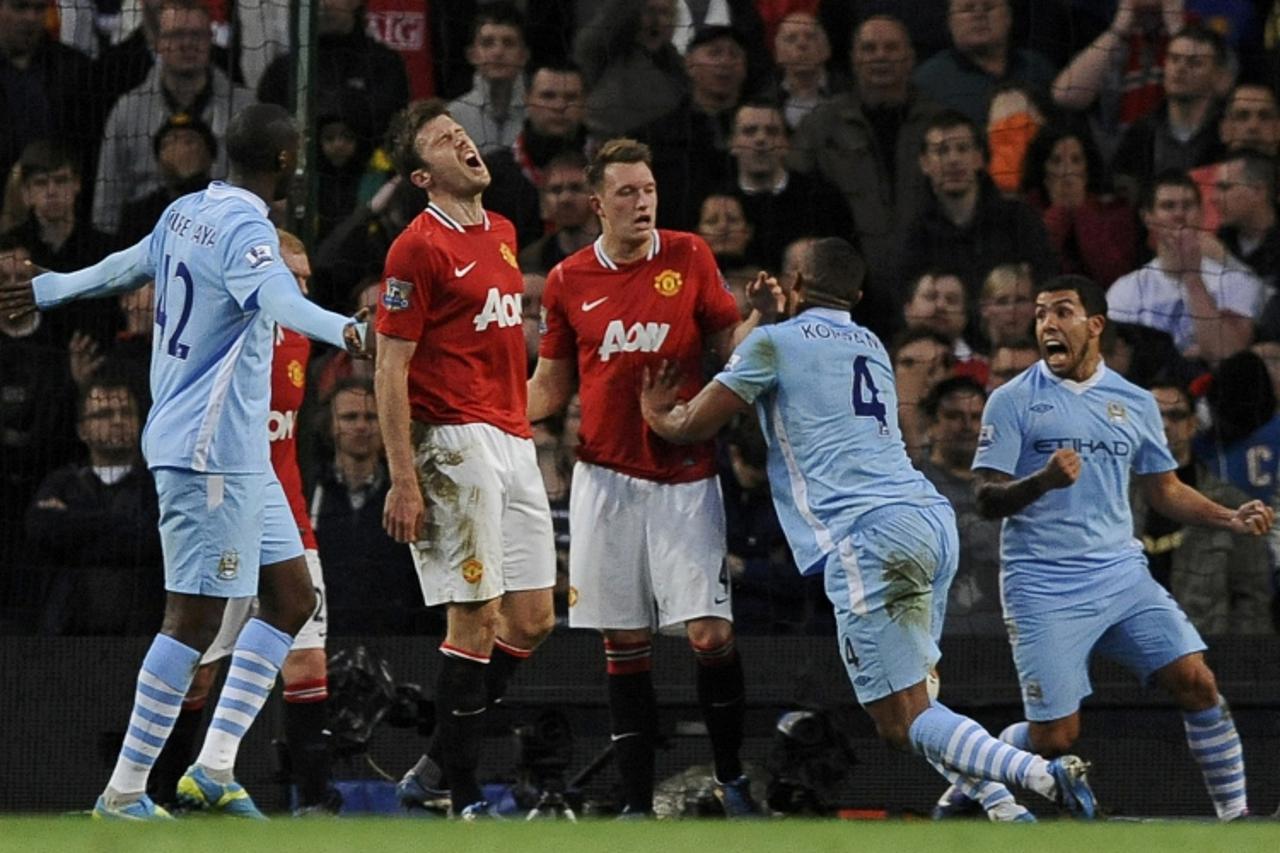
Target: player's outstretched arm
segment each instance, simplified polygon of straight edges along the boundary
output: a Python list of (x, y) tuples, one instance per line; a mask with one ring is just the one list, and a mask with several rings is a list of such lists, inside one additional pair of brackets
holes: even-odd
[(45, 272), (38, 267), (28, 264), (17, 270), (17, 276), (6, 286), (0, 299), (0, 309), (12, 314), (24, 314), (35, 308), (43, 310), (83, 298), (101, 297), (137, 289), (153, 279), (154, 272), (149, 255), (150, 236), (129, 248), (113, 253), (95, 264), (77, 271), (66, 273)]
[(568, 403), (573, 393), (575, 385), (575, 369), (571, 360), (540, 357), (537, 362), (533, 376), (528, 381), (527, 417), (532, 422), (540, 421), (562, 410)]
[(368, 323), (361, 317), (347, 317), (321, 308), (304, 297), (291, 275), (273, 275), (263, 282), (257, 293), (259, 306), (274, 321), (311, 338), (322, 341), (359, 355), (367, 353)]
[(408, 375), (410, 363), (418, 342), (380, 334), (378, 338), (375, 377), (375, 389), (380, 428), (382, 433), (391, 482), (384, 506), (383, 524), (389, 535), (398, 542), (409, 544), (420, 540), (426, 519), (425, 502), (418, 482), (410, 433), (410, 409), (408, 393)]
[(976, 468), (975, 473), (975, 499), (980, 516), (989, 519), (997, 519), (1014, 515), (1053, 489), (1065, 488), (1073, 484), (1079, 476), (1081, 462), (1074, 450), (1061, 449), (1054, 452), (1042, 469), (1021, 479), (1015, 480), (1009, 474), (987, 468)]
[(1259, 536), (1269, 533), (1274, 523), (1275, 512), (1272, 508), (1260, 500), (1250, 501), (1233, 510), (1214, 502), (1178, 479), (1173, 471), (1154, 474), (1140, 475), (1139, 482), (1152, 509), (1173, 520), (1185, 524), (1226, 529), (1239, 534)]
[(642, 416), (657, 435), (668, 441), (678, 444), (695, 443), (712, 438), (734, 415), (750, 411), (750, 405), (726, 386), (715, 380), (708, 383), (693, 399), (683, 403), (676, 401), (680, 385), (679, 367), (674, 362), (664, 361), (656, 371), (646, 367), (642, 380), (641, 397)]

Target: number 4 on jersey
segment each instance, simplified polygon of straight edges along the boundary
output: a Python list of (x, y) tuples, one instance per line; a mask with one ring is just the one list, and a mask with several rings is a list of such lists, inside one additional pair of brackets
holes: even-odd
[(852, 404), (856, 417), (872, 417), (879, 423), (879, 435), (888, 435), (889, 431), (886, 416), (886, 408), (879, 398), (879, 391), (868, 368), (866, 356), (859, 356), (854, 359), (852, 398)]

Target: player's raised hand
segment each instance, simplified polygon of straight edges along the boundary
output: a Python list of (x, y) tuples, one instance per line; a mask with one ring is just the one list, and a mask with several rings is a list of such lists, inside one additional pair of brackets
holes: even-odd
[(1249, 535), (1265, 535), (1271, 530), (1275, 517), (1274, 510), (1261, 500), (1252, 500), (1238, 507), (1231, 518), (1230, 529), (1234, 532)]
[(664, 360), (656, 370), (650, 366), (646, 366), (643, 373), (641, 388), (641, 414), (651, 424), (674, 408), (678, 401), (677, 397), (680, 384), (680, 371), (678, 365), (670, 360)]
[(16, 321), (37, 310), (32, 281), (34, 277), (47, 271), (28, 260), (20, 258), (17, 252), (0, 252), (0, 315), (11, 321)]
[(759, 271), (755, 279), (746, 286), (746, 295), (750, 304), (766, 321), (772, 321), (785, 310), (786, 296), (776, 277), (770, 275), (764, 271)]
[(1057, 449), (1051, 456), (1040, 473), (1045, 483), (1049, 489), (1059, 489), (1068, 487), (1075, 483), (1081, 473), (1081, 461), (1079, 456), (1073, 449)]
[(422, 540), (428, 519), (427, 508), (419, 485), (416, 480), (408, 481), (397, 481), (393, 480), (384, 503), (383, 525), (388, 534), (396, 541), (403, 544), (411, 544)]

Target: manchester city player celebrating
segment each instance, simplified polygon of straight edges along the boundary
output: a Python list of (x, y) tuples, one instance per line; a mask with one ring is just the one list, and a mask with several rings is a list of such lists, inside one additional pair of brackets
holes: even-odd
[(1080, 701), (1091, 692), (1087, 661), (1095, 650), (1166, 690), (1183, 712), (1187, 740), (1220, 819), (1229, 820), (1247, 813), (1244, 763), (1236, 727), (1202, 654), (1205, 644), (1173, 599), (1150, 575), (1140, 543), (1134, 539), (1128, 496), (1131, 472), (1154, 510), (1179, 523), (1216, 527), (1243, 534), (1264, 535), (1271, 527), (1275, 513), (1259, 500), (1233, 510), (1220, 506), (1179, 481), (1165, 440), (1160, 413), (1152, 395), (1106, 369), (1098, 344), (1108, 308), (1102, 288), (1080, 276), (1062, 276), (1043, 283), (1036, 297), (1036, 332), (1042, 360), (993, 393), (987, 404), (975, 460), (977, 503), (984, 516), (1005, 518), (1001, 538), (1004, 604), (1027, 719), (1001, 734), (1007, 742), (1049, 757), (1067, 752), (1080, 734)]
[(1025, 786), (1087, 818), (1096, 809), (1083, 762), (1071, 755), (1050, 761), (997, 740), (971, 719), (959, 715), (929, 697), (925, 678), (941, 656), (938, 647), (948, 589), (957, 567), (959, 545), (952, 507), (909, 462), (897, 419), (897, 399), (888, 354), (877, 336), (853, 322), (848, 312), (860, 298), (866, 264), (846, 241), (828, 237), (809, 246), (788, 298), (790, 321), (753, 330), (736, 350), (723, 371), (689, 402), (677, 403), (682, 387), (670, 363), (643, 383), (641, 412), (654, 431), (668, 441), (683, 443), (707, 439), (736, 414), (756, 408), (768, 446), (767, 469), (775, 504), (798, 567), (806, 574), (824, 573), (826, 591), (835, 608), (841, 649), (857, 698), (874, 720), (879, 734), (892, 745), (919, 753), (999, 820), (1033, 820), (1012, 798), (1004, 784)]
[(155, 323), (150, 380), (154, 403), (141, 440), (157, 486), (168, 598), (162, 627), (142, 662), (131, 716), (115, 769), (94, 810), (95, 817), (141, 820), (169, 817), (145, 795), (147, 776), (170, 733), (199, 660), (217, 632), (228, 598), (260, 595), (260, 611), (239, 634), (223, 691), (198, 760), (179, 782), (178, 795), (185, 803), (249, 817), (262, 816), (232, 774), (238, 745), (264, 703), (296, 633), (314, 610), (315, 598), (298, 531), (270, 462), (267, 428), (274, 322), (357, 353), (364, 349), (365, 324), (321, 309), (304, 299), (281, 258), (276, 230), (267, 218), (268, 202), (282, 197), (296, 162), (299, 132), (286, 110), (270, 105), (252, 105), (233, 117), (226, 135), (231, 177), (171, 203), (149, 237), (89, 268), (68, 274), (45, 273), (0, 291), (0, 311), (18, 313), (138, 288), (155, 279)]

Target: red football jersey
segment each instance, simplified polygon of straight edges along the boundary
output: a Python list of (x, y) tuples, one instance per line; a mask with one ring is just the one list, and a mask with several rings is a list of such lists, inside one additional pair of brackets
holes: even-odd
[(526, 411), (527, 367), (521, 303), (523, 281), (516, 259), (515, 227), (504, 217), (486, 212), (483, 224), (463, 227), (432, 203), (393, 243), (387, 255), (382, 295), (378, 305), (376, 326), (378, 333), (418, 342), (409, 370), (409, 396), (412, 419), (429, 424), (486, 423), (520, 437), (532, 437)]
[(296, 453), (296, 436), (298, 413), (304, 397), (306, 373), (312, 342), (305, 336), (277, 324), (275, 328), (275, 344), (272, 363), (271, 410), (268, 419), (268, 425), (272, 465), (281, 484), (298, 527), (305, 549), (316, 549), (317, 545), (307, 510)]
[(545, 324), (539, 355), (557, 359), (577, 357), (582, 423), (578, 456), (584, 461), (608, 467), (631, 476), (672, 483), (702, 479), (715, 474), (713, 442), (676, 446), (654, 435), (640, 414), (639, 391), (644, 365), (658, 366), (663, 360), (678, 361), (683, 372), (682, 399), (690, 399), (702, 386), (702, 360), (706, 338), (738, 323), (739, 315), (735, 300), (725, 286), (709, 246), (698, 236), (682, 232), (656, 230), (648, 258), (620, 266), (605, 254), (602, 238), (558, 264), (549, 274), (543, 297)]

